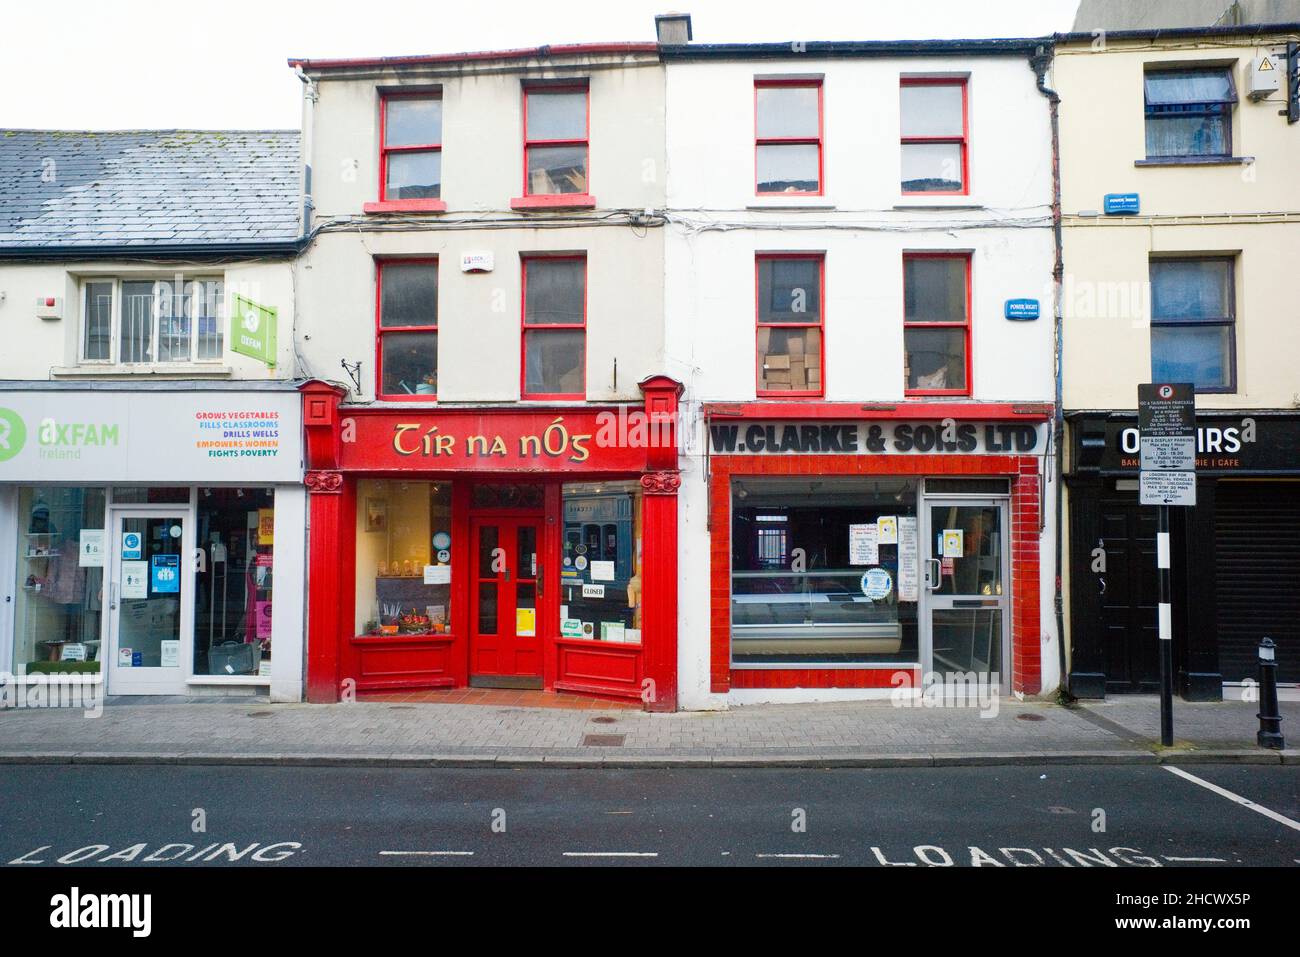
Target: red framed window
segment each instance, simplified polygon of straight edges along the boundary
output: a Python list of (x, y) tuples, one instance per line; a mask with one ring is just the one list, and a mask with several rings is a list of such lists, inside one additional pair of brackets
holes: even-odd
[(820, 396), (824, 394), (823, 366), (824, 292), (824, 256), (819, 253), (762, 254), (756, 257), (757, 338), (757, 395), (762, 396)]
[(584, 85), (531, 86), (524, 89), (524, 197), (539, 196), (589, 195), (589, 88)]
[(527, 256), (522, 260), (523, 292), (521, 396), (526, 399), (572, 399), (585, 397), (586, 285), (586, 257), (582, 255), (547, 256)]
[(971, 258), (966, 253), (910, 253), (904, 255), (904, 343), (905, 347), (904, 388), (906, 395), (969, 395), (971, 378)]
[(385, 399), (435, 399), (437, 392), (438, 326), (438, 260), (430, 259), (381, 260), (377, 265), (377, 300), (376, 333), (377, 352), (376, 395)]
[(823, 159), (822, 84), (820, 80), (755, 80), (755, 166), (757, 195), (784, 194), (821, 195), (823, 191)]
[(901, 190), (902, 194), (965, 195), (969, 193), (968, 90), (965, 78), (902, 78), (900, 88)]
[(441, 199), (442, 103), (441, 95), (433, 93), (389, 93), (381, 97), (380, 152), (380, 202), (394, 202), (420, 200), (437, 200)]

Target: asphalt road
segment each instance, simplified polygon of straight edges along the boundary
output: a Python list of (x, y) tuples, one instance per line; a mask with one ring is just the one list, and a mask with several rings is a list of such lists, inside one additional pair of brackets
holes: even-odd
[[(1297, 865), (1300, 861), (1300, 768), (1285, 766), (1209, 766), (1176, 773), (1163, 767), (1061, 767), (781, 770), (537, 770), (159, 767), (141, 766), (6, 766), (0, 774), (0, 865), (103, 866), (167, 862), (187, 868), (239, 863), (259, 867), (306, 865), (705, 865), (900, 866), (1039, 865), (1053, 867)], [(1263, 806), (1270, 817), (1228, 795)]]

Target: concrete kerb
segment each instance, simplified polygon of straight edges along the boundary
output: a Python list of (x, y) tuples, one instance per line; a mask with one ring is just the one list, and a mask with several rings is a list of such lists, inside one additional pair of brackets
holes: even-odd
[(1243, 765), (1300, 764), (1300, 751), (1134, 751), (921, 753), (901, 754), (827, 754), (607, 755), (551, 755), (539, 753), (469, 754), (359, 753), (314, 754), (310, 753), (227, 754), (203, 752), (0, 752), (0, 765), (157, 765), (180, 766), (486, 768), (520, 769), (531, 768), (581, 769), (754, 768), (872, 768), (1103, 765)]

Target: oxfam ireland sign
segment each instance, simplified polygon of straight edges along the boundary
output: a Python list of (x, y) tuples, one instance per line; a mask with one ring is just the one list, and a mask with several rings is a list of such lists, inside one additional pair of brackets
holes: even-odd
[(262, 306), (238, 295), (232, 295), (231, 339), (233, 351), (261, 361), (272, 367), (276, 365), (277, 337), (277, 309)]
[(26, 441), (26, 428), (23, 419), (16, 413), (9, 409), (0, 407), (0, 461), (5, 461), (12, 458), (21, 451)]

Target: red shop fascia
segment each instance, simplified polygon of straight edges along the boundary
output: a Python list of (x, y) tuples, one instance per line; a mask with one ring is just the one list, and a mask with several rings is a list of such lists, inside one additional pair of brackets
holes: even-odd
[[(735, 689), (850, 688), (891, 689), (898, 668), (734, 667), (732, 660), (732, 487), (734, 481), (757, 476), (803, 477), (838, 476), (932, 478), (1007, 478), (1009, 487), (1009, 565), (1011, 592), (1009, 640), (1010, 690), (1033, 695), (1041, 691), (1041, 648), (1040, 541), (1044, 486), (1042, 448), (1029, 455), (1011, 449), (970, 454), (944, 450), (906, 454), (838, 453), (727, 454), (709, 437), (708, 478), (710, 545), (710, 690), (719, 694)], [(1002, 425), (1040, 426), (1050, 420), (1053, 408), (1049, 404), (955, 401), (872, 403), (778, 402), (707, 403), (703, 410), (708, 436), (719, 426), (736, 426), (742, 444), (750, 426), (759, 425), (768, 441), (779, 438), (791, 424), (797, 432), (837, 423), (927, 423), (935, 433), (947, 423), (974, 427), (979, 434)], [(922, 679), (920, 668), (913, 668), (912, 687)], [(773, 433), (765, 423), (782, 422)]]
[[(310, 524), (309, 548), (307, 697), (311, 702), (335, 702), (350, 688), (362, 693), (463, 687), (472, 683), (471, 601), (478, 567), (471, 540), (472, 523), (501, 517), (534, 522), (538, 528), (535, 637), (541, 660), (528, 669), (546, 691), (567, 691), (641, 700), (647, 710), (672, 711), (677, 708), (677, 495), (680, 484), (677, 454), (677, 408), (682, 385), (667, 376), (653, 376), (640, 383), (644, 404), (457, 408), (346, 405), (342, 388), (316, 379), (302, 385)], [(358, 483), (364, 479), (451, 482), (450, 606), (445, 633), (356, 635)], [(641, 642), (629, 643), (560, 636), (560, 620), (564, 482), (638, 481), (642, 497)], [(528, 510), (474, 507), (474, 486), (504, 483), (541, 487), (541, 499)], [(602, 428), (640, 416), (649, 429), (614, 427), (619, 441), (599, 441)]]

